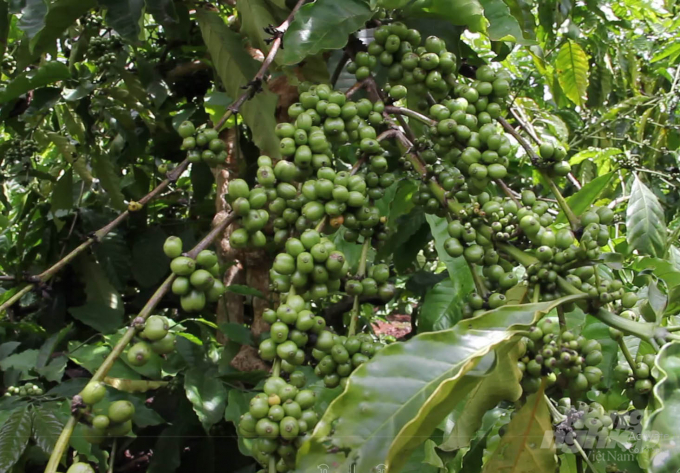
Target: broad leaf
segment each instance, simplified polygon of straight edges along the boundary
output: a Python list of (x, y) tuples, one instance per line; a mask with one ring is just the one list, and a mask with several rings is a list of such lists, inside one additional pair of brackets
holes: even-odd
[(218, 422), (223, 418), (227, 395), (227, 390), (221, 381), (216, 378), (215, 374), (204, 369), (205, 368), (193, 367), (185, 375), (184, 386), (187, 397), (193, 406), (194, 410), (206, 431), (213, 425)]
[(67, 28), (71, 26), (77, 19), (85, 14), (96, 5), (95, 0), (56, 0), (48, 3), (47, 9), (36, 9), (31, 11), (33, 16), (27, 19), (26, 15), (22, 15), (21, 23), (20, 27), (25, 31), (30, 40), (29, 46), (32, 53), (39, 54), (46, 51), (55, 45), (57, 40)]
[[(162, 25), (165, 29), (170, 30), (177, 28), (179, 21), (173, 0), (145, 0), (146, 12), (152, 15), (156, 21)], [(170, 31), (168, 31), (169, 35)]]
[[(261, 50), (266, 54), (269, 50), (269, 46), (265, 40), (270, 39), (271, 35), (264, 30), (271, 25), (279, 25), (287, 16), (288, 12), (275, 6), (264, 0), (237, 0), (236, 5), (241, 21), (241, 32), (245, 34), (251, 42), (254, 47)], [(283, 54), (277, 54), (274, 60), (278, 63), (282, 62)]]
[(31, 434), (31, 414), (29, 406), (26, 406), (15, 409), (7, 419), (0, 430), (0, 472), (7, 472), (11, 471), (12, 467), (19, 459), (27, 445)]
[(680, 445), (674, 440), (677, 434), (677, 427), (680, 422), (680, 343), (674, 342), (664, 346), (657, 356), (655, 365), (660, 375), (653, 391), (653, 396), (655, 409), (645, 421), (643, 433), (649, 434), (645, 437), (647, 448), (651, 450), (649, 471), (653, 473), (674, 473), (680, 470)]
[(496, 365), (490, 373), (478, 384), (472, 390), (460, 410), (460, 414), (454, 418), (454, 427), (446, 441), (438, 447), (448, 452), (469, 446), (471, 440), (481, 425), (484, 414), (502, 401), (508, 401), (513, 402), (518, 400), (522, 393), (520, 382), (523, 375), (517, 364), (520, 353), (520, 343), (509, 343), (496, 350)]
[(125, 199), (121, 189), (120, 178), (119, 174), (116, 170), (113, 162), (114, 158), (112, 153), (102, 154), (98, 153), (93, 156), (92, 164), (96, 177), (98, 177), (102, 186), (111, 200), (111, 205), (119, 210), (125, 210), (127, 207), (124, 201)]
[(435, 247), (440, 260), (446, 265), (449, 275), (453, 284), (454, 290), (461, 298), (467, 296), (472, 290), (474, 285), (469, 267), (464, 257), (453, 258), (444, 250), (444, 243), (449, 237), (447, 228), (448, 224), (447, 219), (428, 214), (426, 218), (435, 241)]
[(123, 323), (124, 308), (121, 296), (109, 282), (102, 268), (98, 263), (88, 260), (83, 260), (78, 266), (82, 279), (85, 284), (85, 291), (87, 295), (87, 301), (83, 306), (69, 308), (69, 313), (77, 319), (102, 333), (112, 333), (119, 329)]
[[(203, 38), (211, 57), (215, 68), (228, 95), (235, 99), (243, 93), (243, 88), (256, 74), (260, 66), (244, 49), (239, 35), (228, 28), (219, 15), (199, 8), (196, 14)], [(242, 106), (240, 112), (246, 123), (251, 129), (253, 133), (253, 140), (260, 150), (274, 158), (280, 156), (278, 139), (272, 132), (276, 124), (275, 115), (277, 96), (272, 93), (263, 85), (264, 91), (257, 94)]]
[(232, 341), (242, 345), (253, 345), (252, 335), (250, 331), (247, 327), (242, 324), (236, 323), (225, 323), (219, 325), (220, 331), (226, 335), (230, 341)]
[(559, 83), (566, 96), (577, 105), (582, 107), (587, 99), (588, 77), (588, 58), (585, 52), (578, 43), (568, 39), (560, 48), (555, 61), (555, 65)]
[(151, 287), (159, 283), (168, 272), (170, 260), (163, 251), (163, 245), (168, 235), (158, 226), (153, 226), (141, 235), (137, 239), (133, 247), (132, 256), (135, 263), (132, 267), (132, 272), (137, 282), (144, 287)]
[(32, 409), (32, 436), (38, 446), (47, 455), (51, 454), (55, 444), (62, 430), (63, 425), (51, 410), (46, 409), (42, 407), (37, 406)]
[(52, 61), (46, 63), (38, 68), (20, 74), (16, 77), (2, 90), (0, 88), (0, 104), (3, 104), (24, 94), (31, 90), (70, 78), (70, 74), (67, 66), (60, 62)]
[(464, 304), (465, 298), (469, 291), (463, 291), (459, 279), (454, 280), (447, 278), (437, 284), (427, 292), (424, 302), (418, 314), (418, 333), (435, 331), (447, 329), (453, 326), (461, 320), (462, 316), (462, 308)]
[(508, 40), (523, 44), (528, 43), (524, 39), (523, 33), (517, 20), (511, 13), (510, 9), (503, 0), (479, 0), (484, 9), (484, 15), (489, 22), (487, 29), (487, 33), (490, 39), (496, 41)]
[(410, 5), (405, 9), (407, 16), (423, 17), (441, 19), (446, 19), (455, 25), (466, 26), (472, 31), (477, 32), (484, 31), (485, 26), (484, 13), (482, 6), (478, 0), (457, 0), (454, 8), (449, 0), (422, 0), (415, 2), (410, 2)]
[(144, 0), (97, 0), (97, 4), (106, 10), (106, 14), (105, 19), (107, 24), (111, 26), (118, 34), (133, 42), (137, 41), (140, 31), (140, 20), (144, 5)]
[[(616, 173), (612, 172), (598, 177), (586, 184), (578, 191), (570, 197), (566, 199), (570, 207), (576, 216), (580, 216), (589, 209), (602, 193), (609, 185)], [(567, 218), (561, 210), (556, 219), (556, 223), (567, 223)]]
[(342, 48), (347, 44), (348, 36), (358, 30), (375, 14), (364, 0), (344, 0), (340, 2), (333, 0), (318, 0), (302, 7), (297, 14), (284, 36), (283, 42), (285, 47), (283, 53), (283, 63), (290, 65), (300, 63), (308, 56), (315, 55), (325, 50)]
[(508, 425), (506, 434), (502, 438), (493, 455), (484, 466), (483, 472), (496, 473), (515, 473), (544, 472), (555, 471), (557, 464), (555, 456), (555, 447), (550, 413), (544, 397), (544, 392), (542, 388), (538, 392), (528, 397), (526, 403), (517, 413)]
[(88, 168), (86, 160), (83, 155), (78, 155), (75, 147), (71, 142), (68, 137), (55, 133), (47, 133), (46, 136), (56, 147), (69, 164), (71, 164), (76, 172), (82, 180), (89, 184), (93, 178)]
[(51, 198), (51, 207), (50, 209), (53, 214), (60, 210), (71, 210), (73, 206), (73, 173), (70, 168), (57, 182), (53, 190)]
[(662, 257), (665, 255), (667, 235), (663, 208), (651, 190), (636, 176), (633, 183), (628, 204), (626, 217), (627, 239), (631, 250), (636, 250), (640, 253), (658, 257)]
[(232, 284), (226, 287), (227, 291), (237, 294), (242, 295), (246, 295), (265, 299), (264, 294), (259, 290), (252, 287), (243, 285), (236, 284)]
[[(301, 448), (299, 454), (300, 468), (296, 471), (316, 473), (318, 464), (333, 462), (339, 471), (346, 471), (352, 467), (359, 471), (367, 471), (379, 464), (386, 464), (391, 472), (398, 472), (414, 448), (425, 440), (444, 416), (473, 388), (493, 362), (493, 350), (520, 331), (527, 330), (530, 325), (559, 304), (579, 299), (573, 295), (555, 301), (517, 306), (506, 306), (460, 322), (452, 329), (418, 335), (407, 342), (389, 345), (353, 373), (345, 390), (329, 407), (310, 438)], [(340, 452), (330, 453), (326, 450), (332, 447)], [(483, 360), (478, 370), (472, 371)]]

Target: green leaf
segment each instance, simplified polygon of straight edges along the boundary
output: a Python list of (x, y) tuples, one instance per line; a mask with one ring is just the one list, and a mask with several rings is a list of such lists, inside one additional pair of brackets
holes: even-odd
[(177, 28), (179, 23), (179, 19), (175, 7), (173, 0), (145, 0), (146, 12), (152, 15), (156, 21), (166, 29)]
[(45, 17), (48, 10), (48, 3), (44, 0), (25, 0), (21, 12), (21, 16), (17, 25), (20, 30), (24, 31), (29, 38), (33, 37), (44, 25)]
[(27, 445), (31, 434), (31, 414), (29, 406), (15, 409), (2, 426), (0, 430), (0, 472), (9, 472), (21, 456)]
[(218, 325), (220, 330), (228, 337), (230, 341), (233, 341), (242, 345), (252, 345), (253, 343), (252, 336), (250, 331), (247, 327), (242, 324), (236, 323), (226, 323)]
[(341, 49), (347, 44), (348, 36), (358, 30), (375, 14), (364, 0), (344, 0), (340, 2), (332, 0), (318, 0), (302, 7), (297, 14), (284, 36), (283, 41), (285, 47), (283, 51), (283, 63), (289, 65), (298, 64), (308, 57), (329, 49)]
[(102, 186), (111, 200), (111, 205), (119, 210), (125, 210), (127, 207), (124, 201), (125, 199), (121, 190), (120, 177), (114, 166), (113, 157), (110, 153), (106, 154), (96, 153), (93, 157), (92, 164), (95, 174), (100, 181)]
[(152, 287), (159, 283), (164, 276), (168, 274), (170, 261), (163, 251), (163, 244), (168, 236), (158, 225), (150, 228), (139, 237), (133, 246), (132, 257), (135, 263), (132, 267), (132, 272), (135, 279), (142, 287)]
[(72, 316), (102, 333), (113, 333), (123, 325), (124, 306), (121, 296), (109, 282), (101, 266), (94, 261), (83, 259), (77, 266), (84, 284), (87, 297), (87, 302), (83, 306), (69, 308), (69, 312)]
[(264, 295), (260, 290), (253, 288), (249, 286), (233, 284), (226, 287), (227, 291), (237, 294), (242, 295), (246, 295), (266, 299)]
[(533, 42), (524, 40), (522, 30), (517, 20), (511, 13), (509, 7), (505, 4), (503, 0), (479, 0), (484, 9), (484, 15), (489, 22), (487, 33), (490, 39), (496, 41), (514, 41), (520, 44), (527, 44)]
[(522, 374), (517, 365), (521, 348), (519, 343), (507, 343), (496, 351), (496, 365), (490, 373), (478, 384), (472, 389), (460, 410), (460, 414), (454, 418), (454, 427), (446, 441), (441, 444), (439, 448), (446, 451), (451, 451), (467, 447), (481, 425), (484, 414), (502, 401), (516, 402), (523, 392), (520, 383)]
[(106, 14), (105, 19), (107, 24), (111, 26), (119, 35), (133, 42), (136, 42), (140, 33), (140, 20), (144, 4), (144, 0), (96, 0), (100, 7), (106, 9)]
[(437, 445), (433, 440), (429, 439), (425, 441), (424, 448), (424, 457), (423, 463), (429, 465), (433, 466), (437, 468), (446, 468), (442, 460), (439, 456), (436, 450)]
[(418, 332), (420, 333), (447, 329), (453, 326), (461, 320), (462, 316), (462, 309), (466, 296), (469, 291), (463, 289), (459, 277), (454, 280), (447, 278), (437, 284), (426, 293), (424, 302), (418, 314)]
[(656, 358), (655, 365), (660, 374), (653, 391), (655, 409), (646, 419), (642, 433), (648, 434), (645, 438), (646, 448), (651, 449), (649, 471), (653, 473), (676, 473), (680, 468), (680, 446), (675, 440), (677, 433), (677, 427), (680, 420), (680, 343), (675, 342), (664, 345)]
[(411, 0), (378, 0), (378, 4), (381, 8), (390, 9), (399, 9), (403, 7), (408, 4)]
[(13, 99), (17, 98), (31, 90), (70, 78), (70, 73), (67, 66), (60, 62), (52, 61), (44, 64), (37, 69), (33, 69), (20, 74), (11, 81), (4, 89), (0, 89), (0, 104), (6, 103)]
[(56, 133), (47, 133), (46, 136), (56, 147), (69, 164), (71, 164), (79, 177), (88, 184), (94, 179), (88, 168), (86, 160), (82, 156), (78, 156), (75, 146), (71, 142), (69, 138)]
[(447, 219), (428, 214), (426, 218), (435, 241), (435, 247), (440, 260), (446, 265), (450, 278), (453, 283), (454, 291), (461, 297), (465, 296), (472, 291), (474, 285), (468, 264), (463, 257), (453, 258), (444, 250), (444, 243), (449, 237), (447, 228), (448, 224)]
[[(299, 471), (307, 473), (316, 472), (319, 464), (333, 462), (338, 471), (347, 471), (351, 464), (358, 471), (367, 471), (379, 464), (385, 464), (391, 472), (396, 473), (414, 448), (425, 440), (443, 417), (447, 415), (492, 365), (494, 357), (491, 353), (495, 348), (532, 324), (559, 304), (577, 300), (579, 296), (569, 296), (555, 301), (515, 306), (506, 306), (460, 322), (452, 329), (418, 335), (407, 342), (388, 345), (371, 360), (354, 371), (345, 390), (329, 407), (309, 440), (301, 446)], [(338, 453), (331, 454), (326, 450), (329, 443)]]
[(0, 344), (0, 361), (4, 359), (8, 356), (12, 354), (22, 343), (15, 341), (10, 341), (12, 342), (7, 342)]
[[(47, 365), (48, 360), (50, 359), (56, 348), (64, 339), (73, 328), (73, 324), (69, 324), (57, 332), (52, 335), (44, 342), (39, 351), (39, 354), (36, 361), (36, 368), (41, 368)], [(1, 355), (0, 359), (2, 359)]]
[(50, 455), (59, 436), (62, 430), (63, 425), (54, 414), (53, 412), (43, 408), (38, 405), (32, 409), (32, 436), (38, 446), (45, 454)]
[(25, 374), (36, 366), (39, 351), (34, 349), (30, 349), (8, 356), (0, 361), (0, 369), (3, 371), (7, 371), (13, 369)]
[(483, 472), (495, 473), (520, 472), (544, 472), (555, 471), (557, 465), (550, 412), (544, 398), (544, 392), (541, 388), (538, 392), (528, 397), (526, 403), (516, 414), (507, 426), (507, 431), (494, 453), (484, 466)]
[(631, 250), (636, 250), (640, 253), (658, 257), (665, 257), (667, 235), (663, 208), (652, 191), (636, 176), (633, 183), (628, 204), (626, 217), (627, 239)]
[[(196, 14), (203, 38), (211, 57), (216, 70), (228, 95), (233, 98), (238, 97), (243, 93), (242, 87), (247, 85), (257, 72), (260, 66), (244, 49), (240, 36), (228, 28), (219, 15), (199, 8)], [(278, 97), (272, 93), (263, 85), (264, 90), (243, 105), (240, 112), (253, 134), (253, 140), (260, 150), (274, 158), (279, 157), (279, 141), (272, 132), (276, 124), (275, 113)]]
[[(266, 55), (269, 50), (269, 46), (265, 40), (272, 37), (264, 29), (271, 25), (278, 25), (287, 17), (288, 11), (277, 7), (264, 0), (236, 0), (236, 6), (241, 22), (241, 32), (246, 35), (254, 47), (260, 50)], [(274, 61), (281, 64), (283, 54), (277, 54)]]
[(587, 99), (588, 77), (588, 58), (585, 52), (578, 43), (571, 40), (566, 40), (561, 46), (556, 58), (555, 63), (559, 84), (567, 97), (578, 106), (583, 107)]
[(85, 14), (97, 4), (92, 0), (57, 0), (49, 2), (47, 9), (38, 9), (32, 11), (33, 15), (30, 19), (26, 19), (26, 15), (22, 15), (20, 28), (24, 30), (30, 39), (29, 46), (31, 53), (40, 54), (55, 46), (57, 38), (60, 38), (64, 31), (72, 25), (77, 19)]
[[(68, 357), (74, 362), (82, 366), (93, 374), (96, 371), (111, 351), (110, 347), (102, 344), (94, 345), (84, 345), (75, 341), (68, 342)], [(140, 375), (129, 367), (118, 358), (107, 376), (116, 378), (141, 379)], [(66, 385), (67, 381), (54, 388), (57, 392), (60, 387)], [(82, 387), (78, 387), (74, 395), (82, 389)], [(70, 397), (66, 393), (65, 396)]]
[(670, 41), (657, 52), (654, 55), (651, 60), (651, 63), (654, 63), (669, 57), (671, 57), (670, 63), (674, 63), (680, 55), (680, 42), (678, 42), (676, 37), (676, 41)]
[[(592, 205), (609, 185), (616, 173), (612, 172), (598, 177), (586, 184), (578, 191), (574, 194), (566, 199), (570, 207), (576, 216), (580, 216), (586, 211), (591, 208)], [(567, 219), (564, 212), (560, 211), (555, 221), (557, 223), (567, 223)]]
[(448, 20), (450, 22), (455, 25), (466, 26), (473, 32), (480, 32), (485, 30), (484, 9), (478, 0), (456, 0), (454, 8), (450, 0), (423, 0), (412, 3), (404, 9), (406, 16), (422, 17)]
[(195, 367), (187, 371), (185, 375), (184, 386), (187, 397), (192, 404), (193, 408), (206, 431), (213, 425), (218, 422), (223, 418), (227, 395), (227, 391), (222, 382), (215, 377), (215, 373), (208, 371), (205, 368)]
[(71, 210), (73, 206), (73, 172), (69, 168), (57, 182), (53, 189), (51, 200), (51, 211), (54, 215), (58, 210)]

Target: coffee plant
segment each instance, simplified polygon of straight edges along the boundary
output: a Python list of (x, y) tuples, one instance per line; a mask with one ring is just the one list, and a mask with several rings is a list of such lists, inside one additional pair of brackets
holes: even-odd
[(250, 0), (222, 1), (0, 0), (0, 134), (0, 371), (0, 473), (189, 472), (291, 473), (342, 472), (675, 472), (680, 469), (678, 376), (680, 372), (680, 221), (678, 210), (680, 126), (680, 39), (677, 2), (616, 0), (602, 2), (478, 0)]

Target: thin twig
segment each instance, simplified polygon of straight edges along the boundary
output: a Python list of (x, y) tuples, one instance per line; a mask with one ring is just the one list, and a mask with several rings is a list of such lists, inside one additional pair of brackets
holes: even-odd
[[(98, 230), (85, 241), (56, 263), (54, 265), (35, 277), (39, 283), (44, 283), (51, 279), (54, 275), (67, 266), (74, 259), (89, 247), (100, 240), (117, 227), (132, 213), (128, 209), (106, 225)], [(190, 161), (185, 160), (172, 171), (167, 174), (168, 177), (157, 186), (150, 192), (137, 202), (143, 206), (160, 194), (171, 182), (175, 182), (188, 166)], [(0, 315), (4, 312), (21, 298), (35, 287), (36, 283), (30, 283), (0, 306)]]
[(390, 105), (385, 107), (385, 112), (392, 114), (398, 115), (402, 115), (407, 116), (411, 118), (416, 119), (429, 126), (436, 126), (438, 122), (435, 120), (431, 119), (424, 115), (420, 113), (410, 109), (402, 107), (392, 106)]
[(285, 21), (274, 30), (274, 37), (269, 50), (260, 68), (254, 77), (248, 84), (244, 93), (228, 107), (226, 112), (219, 121), (215, 124), (214, 129), (219, 130), (231, 116), (237, 113), (246, 101), (253, 97), (259, 89), (267, 71), (273, 62), (278, 51), (282, 45), (283, 35), (290, 25), (296, 13), (305, 2), (305, 0), (298, 0)]
[[(146, 320), (161, 300), (169, 291), (177, 275), (171, 273), (158, 288), (137, 315), (134, 322), (116, 344), (92, 377), (90, 382), (102, 382), (114, 364), (134, 337), (138, 329), (136, 323), (138, 319)], [(45, 473), (55, 473), (61, 459), (67, 447), (71, 435), (79, 414), (76, 412), (69, 420), (59, 438), (48, 463)], [(199, 252), (207, 248), (213, 241), (236, 218), (236, 214), (230, 214), (218, 224), (186, 255), (194, 259)]]

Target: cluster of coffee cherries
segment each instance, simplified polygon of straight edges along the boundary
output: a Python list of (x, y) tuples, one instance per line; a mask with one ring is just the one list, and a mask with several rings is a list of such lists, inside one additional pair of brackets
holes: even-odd
[(564, 147), (560, 145), (555, 145), (551, 143), (545, 142), (539, 146), (539, 154), (541, 161), (537, 164), (541, 167), (547, 168), (553, 176), (564, 177), (571, 172), (571, 166), (568, 161), (565, 160), (567, 153)]
[(34, 155), (40, 151), (40, 147), (36, 141), (32, 139), (27, 139), (13, 138), (10, 145), (5, 152), (4, 157), (3, 164), (12, 163), (24, 163), (30, 160)]
[(603, 359), (600, 343), (595, 340), (588, 340), (581, 336), (577, 336), (570, 331), (561, 331), (557, 318), (545, 317), (532, 329), (526, 338), (526, 352), (520, 359), (518, 365), (523, 373), (522, 386), (526, 393), (536, 392), (540, 387), (543, 377), (547, 378), (548, 387), (555, 385), (563, 390), (568, 390), (573, 395), (578, 396), (601, 381), (603, 373), (597, 366)]
[(306, 360), (305, 348), (312, 334), (319, 334), (325, 329), (326, 323), (323, 317), (317, 316), (310, 310), (311, 306), (302, 296), (295, 294), (288, 294), (286, 302), (279, 305), (276, 309), (268, 309), (263, 312), (263, 320), (270, 324), (270, 337), (261, 341), (259, 347), (259, 356), (266, 361), (273, 361), (278, 357), (281, 361), (281, 369), (287, 373), (292, 373), (296, 366), (302, 365)]
[(383, 347), (382, 343), (374, 341), (372, 336), (368, 334), (359, 334), (355, 336), (340, 336), (324, 329), (318, 336), (312, 352), (312, 357), (316, 361), (315, 374), (322, 379), (326, 387), (333, 388), (340, 386), (344, 388), (351, 373), (358, 367), (372, 358), (376, 352)]
[(216, 302), (227, 291), (220, 278), (221, 272), (215, 252), (208, 250), (204, 250), (198, 253), (195, 260), (183, 254), (182, 241), (179, 237), (171, 236), (166, 239), (163, 246), (164, 253), (171, 259), (170, 270), (177, 276), (172, 285), (172, 292), (179, 296), (182, 309), (188, 312), (197, 312), (202, 310), (208, 302)]
[(118, 36), (112, 35), (107, 37), (94, 37), (90, 39), (87, 51), (87, 56), (94, 59), (95, 65), (102, 70), (106, 70), (108, 69), (117, 62), (121, 51), (123, 47), (123, 40)]
[(175, 350), (176, 339), (174, 334), (169, 331), (169, 326), (168, 321), (164, 316), (152, 315), (145, 321), (143, 326), (137, 326), (141, 330), (137, 333), (142, 340), (136, 342), (127, 350), (127, 360), (130, 365), (139, 367), (145, 365), (153, 353), (164, 355), (171, 353)]
[(336, 249), (335, 244), (326, 237), (322, 237), (318, 231), (311, 229), (304, 230), (299, 238), (293, 237), (288, 238), (285, 243), (285, 251), (277, 254), (270, 271), (270, 279), (273, 289), (278, 292), (287, 292), (292, 288), (307, 301), (321, 299), (340, 289), (342, 283), (341, 278), (347, 274), (349, 267), (344, 254)]
[(345, 292), (351, 296), (378, 296), (384, 300), (389, 300), (395, 295), (395, 285), (389, 282), (390, 276), (389, 266), (385, 264), (377, 264), (370, 267), (367, 277), (348, 279), (345, 285)]
[(555, 426), (555, 441), (558, 453), (578, 452), (578, 448), (589, 450), (596, 448), (606, 448), (611, 442), (609, 435), (617, 426), (614, 418), (606, 412), (603, 406), (597, 402), (586, 402), (580, 401), (574, 404), (569, 396), (558, 400), (556, 409), (566, 418)]
[(39, 396), (45, 393), (41, 387), (30, 382), (20, 386), (9, 386), (4, 394), (5, 397), (10, 397), (14, 396), (23, 397)]
[(183, 138), (181, 149), (187, 151), (187, 159), (192, 163), (204, 162), (211, 167), (224, 164), (228, 156), (226, 148), (225, 142), (219, 138), (219, 134), (217, 130), (209, 128), (197, 129), (191, 121), (184, 121), (179, 126), (177, 130), (181, 138)]
[(135, 412), (134, 406), (130, 401), (124, 400), (115, 401), (110, 404), (107, 409), (99, 409), (95, 407), (98, 403), (102, 401), (106, 395), (106, 386), (103, 382), (90, 381), (79, 395), (83, 402), (88, 408), (93, 409), (95, 414), (85, 418), (90, 423), (85, 436), (90, 443), (98, 444), (102, 442), (108, 437), (117, 437), (127, 435), (132, 429), (132, 422)]
[[(635, 358), (635, 366), (632, 367), (626, 363), (621, 363), (616, 366), (613, 371), (613, 378), (620, 388), (625, 389), (627, 395), (632, 401), (635, 408), (643, 409), (647, 406), (650, 394), (654, 386), (654, 380), (652, 376), (652, 371), (655, 361), (655, 356), (652, 354), (637, 354)], [(639, 317), (633, 311), (625, 310), (619, 315), (629, 320), (637, 321)], [(621, 332), (615, 329), (610, 329), (610, 336), (617, 341), (621, 339), (623, 335)]]
[(316, 398), (314, 391), (302, 388), (305, 384), (304, 375), (299, 371), (290, 375), (289, 382), (278, 376), (272, 376), (266, 380), (262, 393), (257, 394), (250, 402), (248, 412), (242, 415), (238, 426), (239, 434), (245, 438), (252, 439), (251, 452), (256, 461), (266, 468), (273, 456), (277, 472), (286, 472), (294, 469), (296, 453), (303, 435), (312, 430), (318, 421), (318, 416), (314, 409)]

